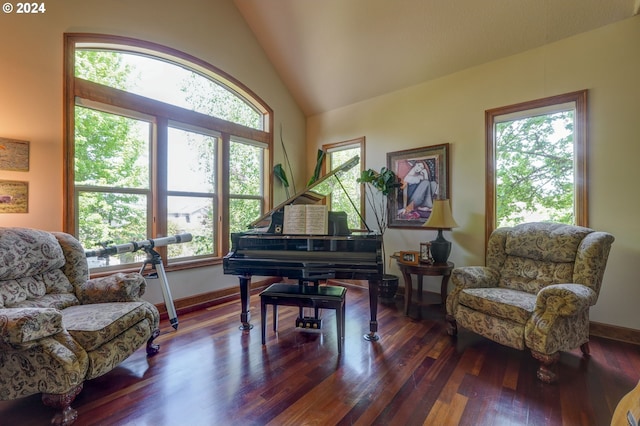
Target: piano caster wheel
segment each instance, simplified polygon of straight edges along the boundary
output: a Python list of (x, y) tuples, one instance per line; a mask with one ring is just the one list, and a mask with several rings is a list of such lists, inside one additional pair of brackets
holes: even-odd
[(247, 323), (239, 326), (239, 329), (243, 331), (247, 331), (252, 329), (254, 325)]
[(377, 341), (379, 340), (379, 336), (375, 333), (364, 334), (363, 338), (368, 341)]

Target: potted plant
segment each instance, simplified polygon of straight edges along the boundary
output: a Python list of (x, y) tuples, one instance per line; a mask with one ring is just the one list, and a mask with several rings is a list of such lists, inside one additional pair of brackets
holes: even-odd
[(366, 185), (365, 192), (365, 198), (368, 205), (375, 218), (375, 223), (382, 238), (383, 278), (379, 293), (381, 298), (386, 299), (393, 299), (398, 287), (398, 278), (397, 276), (386, 273), (386, 254), (384, 242), (384, 235), (388, 227), (389, 219), (388, 202), (388, 198), (395, 190), (401, 186), (400, 180), (394, 171), (383, 166), (379, 171), (371, 169), (363, 170), (357, 181)]

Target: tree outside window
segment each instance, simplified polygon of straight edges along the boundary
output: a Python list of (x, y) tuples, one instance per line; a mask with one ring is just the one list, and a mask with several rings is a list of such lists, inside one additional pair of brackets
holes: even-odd
[(549, 220), (561, 223), (575, 224), (574, 203), (574, 181), (573, 110), (570, 110), (496, 123), (496, 198), (497, 226), (512, 226), (520, 223), (541, 220)]
[(495, 227), (510, 226), (525, 222), (546, 221), (587, 226), (586, 197), (586, 90), (487, 111), (487, 237)]
[[(162, 46), (114, 36), (90, 35), (66, 35), (65, 53), (73, 59), (64, 63), (74, 65), (65, 70), (68, 77), (66, 115), (72, 131), (67, 133), (66, 162), (73, 167), (64, 171), (68, 196), (65, 203), (65, 230), (77, 236), (85, 248), (95, 248), (97, 244), (114, 245), (185, 232), (193, 234), (192, 242), (159, 248), (170, 260), (197, 264), (225, 253), (229, 246), (229, 233), (242, 229), (259, 217), (267, 204), (268, 182), (263, 171), (269, 168), (271, 140), (270, 110), (239, 83), (198, 59)], [(92, 259), (92, 266), (120, 265), (141, 261), (145, 254), (129, 253), (110, 259)]]

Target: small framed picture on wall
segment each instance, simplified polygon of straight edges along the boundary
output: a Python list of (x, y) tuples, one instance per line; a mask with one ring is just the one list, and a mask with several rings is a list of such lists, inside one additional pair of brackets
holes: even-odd
[(0, 180), (0, 213), (28, 213), (28, 182), (20, 181)]

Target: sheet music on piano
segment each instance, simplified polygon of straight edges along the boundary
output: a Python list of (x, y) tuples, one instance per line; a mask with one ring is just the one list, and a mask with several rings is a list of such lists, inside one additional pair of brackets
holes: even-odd
[(328, 224), (328, 207), (324, 205), (291, 204), (284, 207), (283, 234), (290, 235), (327, 235), (329, 227)]

